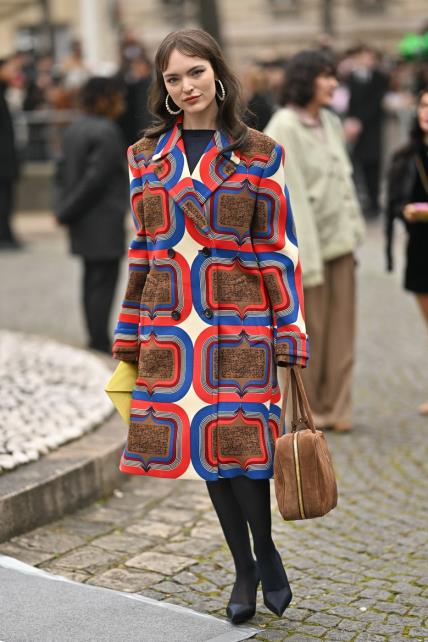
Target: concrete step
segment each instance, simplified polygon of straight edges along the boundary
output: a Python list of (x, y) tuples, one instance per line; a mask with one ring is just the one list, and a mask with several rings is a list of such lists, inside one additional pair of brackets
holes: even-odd
[(105, 424), (88, 434), (59, 448), (37, 461), (18, 468), (0, 476), (0, 542), (38, 527), (86, 505), (110, 493), (124, 481), (125, 477), (118, 469), (119, 460), (126, 437), (126, 430), (122, 421), (115, 413)]
[(17, 561), (0, 555), (0, 634), (9, 642), (21, 642), (25, 639), (34, 642), (57, 642), (62, 639), (71, 642), (86, 642), (90, 640), (141, 642), (163, 642), (167, 640), (174, 642), (204, 641), (209, 642), (238, 642), (249, 639), (259, 632), (256, 628), (245, 626), (235, 626), (223, 620), (163, 601), (159, 602), (141, 595), (121, 592), (74, 582), (62, 577), (50, 574)]

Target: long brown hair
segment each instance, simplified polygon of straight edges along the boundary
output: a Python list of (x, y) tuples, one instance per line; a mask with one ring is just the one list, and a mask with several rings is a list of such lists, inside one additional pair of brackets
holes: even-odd
[[(223, 83), (226, 95), (224, 101), (217, 99), (218, 109), (218, 127), (228, 133), (234, 142), (226, 149), (234, 149), (243, 147), (247, 137), (247, 127), (242, 120), (246, 109), (240, 83), (226, 62), (220, 47), (213, 37), (205, 31), (198, 29), (185, 29), (169, 33), (159, 46), (155, 58), (155, 77), (150, 89), (148, 104), (149, 109), (156, 119), (154, 124), (144, 132), (146, 136), (152, 138), (158, 137), (173, 126), (175, 122), (175, 116), (170, 115), (166, 109), (165, 102), (167, 92), (162, 74), (167, 67), (171, 53), (175, 49), (188, 56), (196, 56), (208, 61), (214, 70), (215, 77)], [(169, 104), (175, 110), (174, 102), (170, 99)]]

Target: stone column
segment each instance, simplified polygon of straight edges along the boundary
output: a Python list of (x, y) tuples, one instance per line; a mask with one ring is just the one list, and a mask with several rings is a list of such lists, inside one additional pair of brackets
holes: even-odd
[(81, 38), (85, 61), (94, 73), (109, 74), (117, 68), (119, 58), (117, 36), (117, 29), (118, 25), (113, 24), (112, 9), (114, 0), (80, 0), (80, 18)]

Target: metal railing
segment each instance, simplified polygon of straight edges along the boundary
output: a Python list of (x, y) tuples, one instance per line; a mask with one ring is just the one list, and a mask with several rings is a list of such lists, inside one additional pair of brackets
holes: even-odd
[(33, 111), (15, 111), (13, 115), (17, 146), (20, 158), (24, 162), (49, 162), (55, 160), (58, 156), (60, 152), (62, 131), (77, 117), (78, 113), (76, 110), (64, 110), (42, 109)]

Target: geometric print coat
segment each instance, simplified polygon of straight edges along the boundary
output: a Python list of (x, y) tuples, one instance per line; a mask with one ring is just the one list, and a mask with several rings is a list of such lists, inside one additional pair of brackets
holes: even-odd
[(164, 478), (190, 477), (208, 480), (244, 475), (256, 479), (272, 477), (274, 441), (280, 436), (281, 366), (296, 365), (305, 366), (308, 358), (308, 340), (305, 329), (300, 263), (291, 206), (284, 180), (284, 149), (263, 133), (250, 129), (245, 149), (222, 151), (232, 142), (223, 131), (216, 131), (192, 174), (188, 167), (181, 131), (183, 122), (179, 116), (173, 128), (156, 139), (143, 138), (128, 149), (132, 214), (136, 232), (129, 248), (129, 279), (116, 330), (113, 351), (115, 359), (138, 362), (138, 375), (132, 395), (129, 434), (119, 467), (125, 473)]

